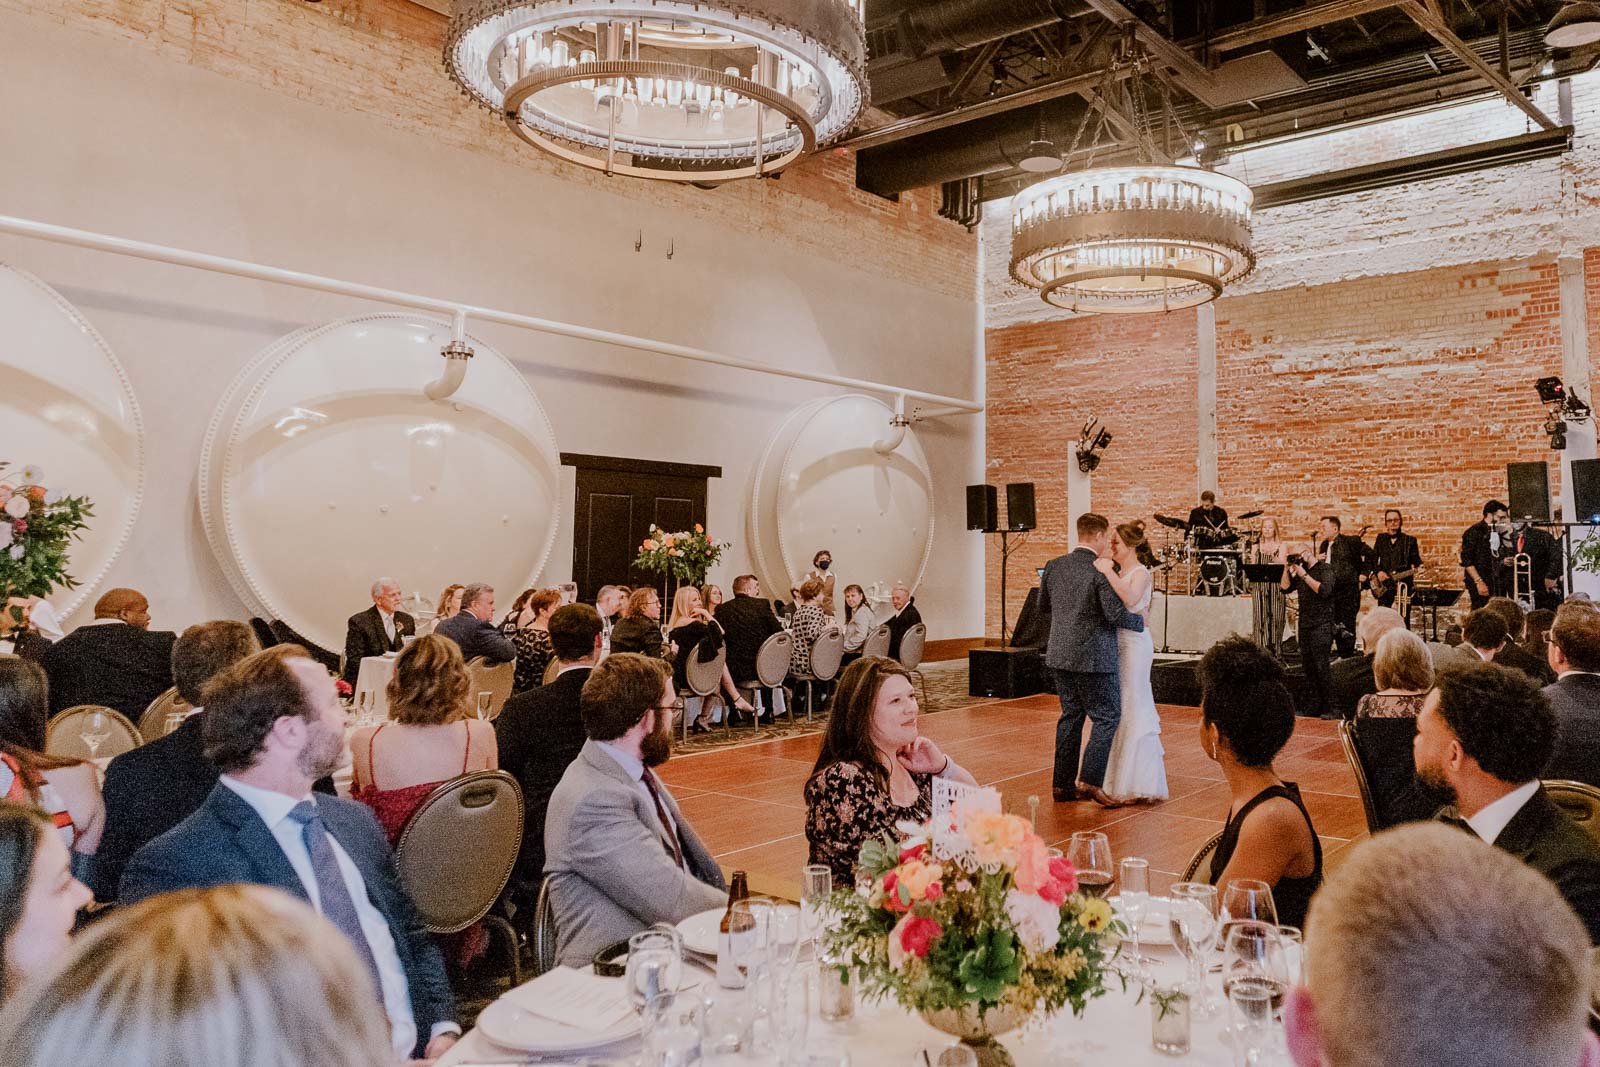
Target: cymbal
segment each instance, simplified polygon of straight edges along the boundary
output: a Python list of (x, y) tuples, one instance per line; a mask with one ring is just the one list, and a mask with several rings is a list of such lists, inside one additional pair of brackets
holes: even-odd
[(1240, 515), (1236, 517), (1239, 521), (1245, 521), (1259, 517), (1264, 514), (1264, 510), (1255, 510)]
[(1154, 517), (1157, 522), (1170, 528), (1181, 530), (1185, 530), (1189, 529), (1189, 523), (1184, 520), (1169, 516), (1159, 514), (1155, 514)]

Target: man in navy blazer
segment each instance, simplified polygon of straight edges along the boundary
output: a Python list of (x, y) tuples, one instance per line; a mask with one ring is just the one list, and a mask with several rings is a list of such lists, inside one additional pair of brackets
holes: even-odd
[(281, 646), (253, 655), (220, 673), (207, 689), (203, 729), (207, 755), (222, 776), (198, 811), (133, 855), (121, 878), (120, 900), (127, 904), (177, 889), (245, 883), (279, 887), (312, 905), (348, 937), (367, 966), (381, 1000), (372, 1010), (386, 1012), (397, 1053), (431, 1059), (446, 1052), (460, 1034), (440, 953), (401, 884), (386, 838), (371, 811), (360, 803), (312, 794), (312, 783), (343, 762), (345, 717), (330, 676), (295, 646)]
[[(1052, 789), (1055, 802), (1087, 798), (1109, 806), (1114, 802), (1102, 791), (1112, 742), (1121, 716), (1117, 628), (1142, 631), (1143, 619), (1128, 610), (1105, 576), (1094, 567), (1095, 560), (1109, 551), (1109, 522), (1099, 514), (1085, 513), (1077, 518), (1078, 549), (1048, 562), (1040, 583), (1039, 608), (1051, 618), (1045, 664), (1052, 669), (1062, 710), (1057, 727)], [(1085, 716), (1093, 723), (1079, 776), (1079, 753)]]
[(491, 623), (494, 611), (494, 589), (487, 584), (475, 583), (465, 587), (462, 594), (461, 607), (457, 615), (437, 623), (433, 632), (457, 642), (466, 661), (480, 656), (490, 665), (513, 661), (516, 656), (515, 645)]

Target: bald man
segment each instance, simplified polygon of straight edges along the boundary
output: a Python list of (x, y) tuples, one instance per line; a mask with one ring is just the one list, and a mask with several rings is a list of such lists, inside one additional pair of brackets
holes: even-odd
[(40, 661), (48, 676), (51, 714), (83, 703), (112, 707), (136, 722), (148, 705), (173, 684), (171, 657), (176, 635), (169, 631), (150, 632), (149, 601), (136, 590), (121, 588), (107, 591), (95, 604), (94, 620), (79, 627), (48, 650)]

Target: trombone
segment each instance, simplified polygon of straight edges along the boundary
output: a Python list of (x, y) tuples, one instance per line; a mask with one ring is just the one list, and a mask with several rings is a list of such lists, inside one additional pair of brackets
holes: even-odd
[(1512, 555), (1513, 589), (1513, 597), (1527, 612), (1534, 609), (1534, 593), (1531, 557), (1526, 551)]

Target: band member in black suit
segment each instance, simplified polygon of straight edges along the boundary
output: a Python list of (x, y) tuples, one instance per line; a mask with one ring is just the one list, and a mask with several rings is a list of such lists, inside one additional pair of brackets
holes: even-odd
[(1334, 639), (1340, 658), (1355, 655), (1356, 634), (1355, 625), (1360, 606), (1361, 576), (1367, 569), (1368, 548), (1358, 536), (1341, 534), (1341, 520), (1336, 516), (1324, 516), (1320, 521), (1321, 539), (1317, 547), (1317, 555), (1329, 564), (1335, 583), (1333, 602)]
[(1190, 511), (1188, 522), (1201, 548), (1224, 544), (1231, 536), (1231, 531), (1228, 526), (1228, 516), (1225, 510), (1215, 504), (1215, 493), (1208, 489), (1200, 495), (1201, 504)]
[(82, 703), (110, 706), (136, 722), (152, 701), (172, 685), (171, 655), (176, 634), (170, 631), (150, 632), (149, 603), (143, 594), (131, 589), (112, 589), (95, 603), (95, 620), (79, 627), (45, 652), (40, 662), (48, 676), (51, 715)]
[(1532, 524), (1516, 523), (1509, 534), (1503, 537), (1503, 553), (1499, 562), (1500, 578), (1496, 586), (1496, 595), (1516, 598), (1516, 557), (1520, 554), (1528, 555), (1529, 575), (1524, 589), (1532, 591), (1533, 607), (1554, 610), (1561, 602), (1562, 580), (1564, 573), (1559, 542), (1545, 530)]
[[(1391, 607), (1395, 601), (1398, 585), (1403, 582), (1414, 587), (1422, 564), (1419, 543), (1415, 537), (1403, 532), (1403, 516), (1399, 510), (1391, 508), (1384, 512), (1385, 531), (1377, 535), (1370, 554), (1376, 600), (1380, 606)], [(1408, 614), (1406, 621), (1408, 628), (1410, 622)]]
[(1286, 564), (1281, 581), (1283, 591), (1296, 593), (1298, 606), (1297, 639), (1307, 691), (1305, 706), (1298, 709), (1301, 715), (1325, 717), (1331, 710), (1331, 676), (1330, 649), (1333, 639), (1333, 606), (1338, 584), (1330, 564), (1307, 553), (1308, 545), (1286, 545)]
[(1481, 521), (1472, 525), (1462, 535), (1460, 564), (1464, 572), (1465, 587), (1473, 609), (1481, 607), (1493, 596), (1498, 594), (1501, 568), (1499, 562), (1503, 547), (1502, 525), (1508, 522), (1508, 506), (1497, 500), (1490, 500), (1483, 505)]
[(398, 610), (402, 600), (402, 591), (392, 578), (379, 578), (371, 587), (373, 607), (352, 616), (348, 619), (343, 679), (354, 687), (363, 657), (383, 655), (388, 652), (398, 652), (403, 646), (403, 637), (415, 636), (415, 623), (413, 617)]

